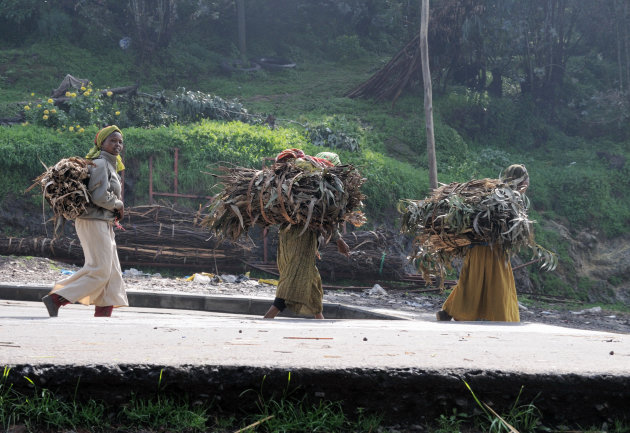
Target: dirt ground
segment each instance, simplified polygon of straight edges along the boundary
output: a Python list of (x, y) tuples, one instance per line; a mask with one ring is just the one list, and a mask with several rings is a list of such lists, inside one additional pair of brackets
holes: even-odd
[[(565, 327), (623, 333), (630, 333), (630, 313), (610, 310), (605, 307), (562, 302), (544, 302), (520, 295), (521, 305), (520, 313), (522, 322), (531, 322), (551, 324)], [(214, 295), (227, 295), (260, 297), (273, 299), (276, 286), (254, 279), (240, 277), (239, 282), (226, 282), (239, 276), (222, 276), (221, 280), (207, 276), (197, 277), (197, 281), (188, 281), (184, 278), (166, 278), (158, 274), (150, 274), (139, 270), (122, 267), (128, 290), (156, 292), (177, 292)], [(445, 300), (447, 293), (421, 293), (420, 288), (401, 290), (382, 290), (378, 288), (354, 290), (325, 289), (324, 302), (398, 311), (413, 319), (426, 319), (427, 313), (434, 314)], [(77, 271), (80, 267), (39, 257), (0, 256), (0, 284), (10, 283), (41, 286), (48, 285), (63, 278), (65, 273)]]

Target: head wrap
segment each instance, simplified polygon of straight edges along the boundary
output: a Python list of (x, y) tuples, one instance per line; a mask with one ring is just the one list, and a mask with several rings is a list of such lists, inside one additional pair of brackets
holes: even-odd
[(275, 162), (279, 162), (286, 159), (293, 159), (302, 158), (306, 155), (304, 153), (301, 149), (293, 148), (291, 149), (286, 149), (281, 152), (276, 156), (275, 161)]
[(521, 164), (513, 164), (506, 168), (501, 176), (501, 180), (506, 183), (517, 187), (523, 183), (524, 181), (529, 180), (529, 176), (527, 170), (525, 166)]
[[(121, 130), (115, 125), (111, 125), (103, 128), (97, 132), (94, 142), (94, 146), (90, 150), (86, 156), (86, 159), (95, 159), (100, 155), (102, 143), (104, 142), (106, 138), (114, 132), (117, 132), (123, 135)], [(125, 168), (120, 155), (117, 155), (117, 165), (116, 170), (121, 172)]]
[(314, 156), (318, 158), (324, 159), (330, 162), (336, 166), (341, 165), (341, 162), (339, 157), (336, 153), (330, 152), (321, 152)]

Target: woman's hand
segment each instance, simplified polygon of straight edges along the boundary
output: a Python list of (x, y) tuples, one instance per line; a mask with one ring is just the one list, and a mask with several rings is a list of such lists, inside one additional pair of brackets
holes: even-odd
[(121, 220), (123, 219), (124, 215), (124, 205), (123, 207), (119, 209), (115, 209), (114, 212), (115, 219), (120, 221)]

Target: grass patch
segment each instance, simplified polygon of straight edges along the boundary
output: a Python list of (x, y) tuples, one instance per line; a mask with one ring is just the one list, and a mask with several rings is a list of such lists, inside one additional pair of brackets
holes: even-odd
[[(248, 412), (235, 414), (223, 411), (210, 402), (192, 399), (185, 395), (174, 397), (165, 393), (166, 386), (159, 384), (154, 395), (146, 397), (132, 395), (113, 406), (96, 399), (78, 400), (74, 397), (59, 397), (46, 388), (40, 388), (28, 377), (22, 378), (32, 385), (32, 392), (25, 393), (15, 391), (9, 377), (10, 367), (5, 367), (0, 382), (0, 427), (5, 431), (19, 430), (23, 425), (27, 432), (74, 431), (105, 432), (204, 432), (211, 433), (278, 432), (295, 433), (314, 432), (357, 433), (362, 432), (399, 433), (419, 430), (405, 425), (389, 426), (380, 415), (359, 409), (354, 413), (346, 413), (342, 403), (325, 400), (308, 401), (298, 388), (289, 391), (290, 373), (285, 390), (278, 396), (266, 399), (261, 392), (249, 390), (242, 393), (241, 398), (251, 394), (251, 399), (243, 403)], [(604, 425), (584, 428), (579, 426), (547, 426), (534, 401), (522, 402), (522, 389), (511, 405), (501, 409), (489, 406), (466, 384), (478, 409), (467, 413), (451, 407), (447, 413), (421, 424), (424, 430), (430, 433), (483, 432), (514, 432), (567, 431), (573, 428), (586, 432), (629, 433), (630, 427), (626, 420), (612, 420)]]

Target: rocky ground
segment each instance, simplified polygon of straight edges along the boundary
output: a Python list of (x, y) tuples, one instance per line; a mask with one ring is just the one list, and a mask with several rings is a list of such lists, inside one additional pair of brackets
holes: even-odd
[[(543, 302), (521, 296), (521, 322), (529, 322), (544, 323), (574, 328), (626, 333), (630, 332), (630, 312), (612, 311), (605, 307), (563, 302)], [(158, 274), (149, 274), (139, 270), (123, 268), (128, 290), (158, 292), (179, 292), (214, 295), (227, 295), (261, 297), (273, 299), (275, 291), (275, 285), (241, 277), (237, 282), (227, 282), (239, 276), (222, 276), (221, 280), (207, 276), (197, 277), (197, 281), (188, 281), (184, 278), (166, 278)], [(382, 290), (378, 286), (370, 289), (358, 290), (325, 289), (324, 302), (391, 310), (402, 313), (411, 318), (424, 320), (438, 310), (446, 297), (446, 293), (420, 293), (419, 289), (395, 290)], [(76, 271), (79, 267), (43, 258), (33, 257), (0, 256), (0, 283), (9, 283), (35, 285), (50, 285), (55, 281), (63, 278), (65, 273)]]

